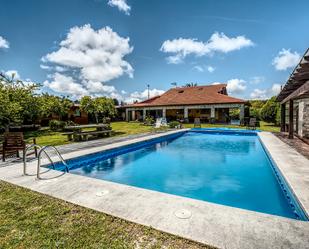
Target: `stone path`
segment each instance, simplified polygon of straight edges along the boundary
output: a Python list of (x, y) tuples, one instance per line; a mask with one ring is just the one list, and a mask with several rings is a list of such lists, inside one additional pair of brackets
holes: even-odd
[(293, 148), (308, 159), (309, 159), (309, 144), (306, 143), (300, 139), (295, 136), (294, 135), (294, 139), (289, 139), (288, 137), (288, 133), (272, 133), (275, 135), (281, 140)]

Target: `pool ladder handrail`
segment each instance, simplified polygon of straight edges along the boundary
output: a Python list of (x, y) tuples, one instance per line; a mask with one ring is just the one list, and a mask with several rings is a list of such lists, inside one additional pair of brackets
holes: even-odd
[[(32, 148), (41, 150), (42, 147), (40, 145), (36, 144), (32, 144), (28, 146), (27, 146), (23, 154), (23, 175), (27, 175), (26, 170), (26, 158), (28, 150), (32, 149)], [(36, 151), (36, 155), (37, 157), (37, 153)]]
[(44, 151), (44, 153), (52, 165), (54, 169), (55, 168), (55, 164), (54, 163), (49, 155), (46, 150), (48, 148), (52, 148), (56, 153), (59, 158), (65, 167), (67, 173), (68, 171), (69, 173), (69, 169), (67, 164), (60, 153), (58, 149), (54, 146), (49, 145), (41, 148), (38, 154), (37, 174), (37, 179), (40, 179), (40, 175), (41, 159), (41, 155)]

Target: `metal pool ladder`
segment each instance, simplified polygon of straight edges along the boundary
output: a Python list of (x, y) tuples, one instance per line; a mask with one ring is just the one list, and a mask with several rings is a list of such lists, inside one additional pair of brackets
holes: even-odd
[(23, 170), (24, 175), (26, 175), (26, 154), (29, 149), (34, 148), (39, 148), (38, 156), (37, 173), (37, 179), (40, 179), (41, 158), (43, 152), (45, 154), (48, 160), (49, 160), (53, 167), (54, 170), (55, 166), (55, 165), (50, 156), (46, 150), (48, 148), (52, 148), (56, 153), (58, 157), (62, 163), (65, 167), (66, 172), (69, 172), (69, 169), (67, 164), (60, 153), (58, 149), (54, 146), (48, 146), (40, 147), (42, 146), (35, 144), (33, 144), (28, 147), (27, 147), (23, 156), (24, 167)]

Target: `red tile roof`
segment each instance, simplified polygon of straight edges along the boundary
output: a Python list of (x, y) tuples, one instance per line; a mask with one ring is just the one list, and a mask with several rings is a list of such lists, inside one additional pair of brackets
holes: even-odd
[(226, 84), (218, 84), (216, 85), (212, 85), (189, 87), (179, 87), (173, 88), (164, 93), (163, 94), (149, 99), (138, 103), (127, 105), (127, 107), (142, 107), (157, 106), (180, 105), (208, 104), (241, 103), (247, 102), (244, 100), (228, 96), (226, 93)]

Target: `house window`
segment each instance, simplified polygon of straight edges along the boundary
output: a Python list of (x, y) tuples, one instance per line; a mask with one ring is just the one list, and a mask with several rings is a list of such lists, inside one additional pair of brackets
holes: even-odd
[(81, 117), (81, 113), (80, 109), (76, 109), (74, 113), (74, 116), (77, 117)]

